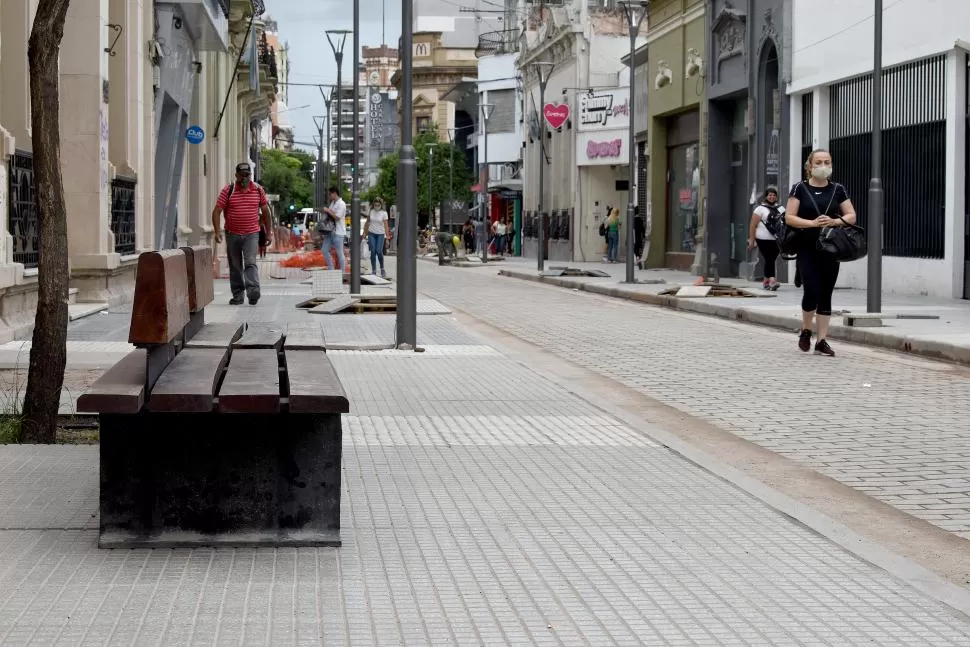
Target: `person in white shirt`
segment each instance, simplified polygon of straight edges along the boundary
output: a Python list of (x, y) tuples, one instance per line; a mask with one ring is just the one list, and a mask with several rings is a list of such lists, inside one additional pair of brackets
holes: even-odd
[(773, 211), (777, 214), (784, 215), (784, 208), (778, 204), (778, 188), (773, 186), (768, 186), (764, 192), (762, 201), (752, 214), (749, 230), (748, 249), (758, 248), (763, 260), (764, 270), (764, 276), (763, 285), (764, 289), (774, 291), (778, 289), (778, 284), (776, 278), (776, 261), (780, 251), (779, 247), (775, 238), (766, 227), (765, 222)]
[(507, 227), (505, 220), (502, 218), (494, 222), (492, 229), (494, 237), (494, 243), (497, 256), (504, 256), (505, 250)]
[(381, 277), (386, 278), (384, 259), (384, 249), (385, 241), (390, 239), (389, 218), (382, 198), (376, 198), (372, 204), (366, 220), (365, 227), (367, 234), (367, 242), (370, 249), (371, 270), (375, 275), (379, 261)]
[(334, 269), (331, 254), (331, 249), (335, 248), (339, 268), (342, 273), (345, 269), (344, 240), (346, 233), (346, 203), (341, 199), (338, 187), (330, 187), (329, 192), (330, 205), (323, 209), (325, 216), (318, 227), (322, 235), (322, 251), (329, 270)]

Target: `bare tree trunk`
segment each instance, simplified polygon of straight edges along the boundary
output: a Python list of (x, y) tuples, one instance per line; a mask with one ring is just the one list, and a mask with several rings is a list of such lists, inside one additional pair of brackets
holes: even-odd
[(69, 0), (40, 0), (33, 24), (28, 47), (35, 197), (39, 223), (39, 248), (38, 297), (23, 414), (21, 440), (32, 443), (54, 443), (56, 439), (57, 418), (66, 362), (66, 344), (68, 317), (69, 274), (66, 211), (60, 155), (59, 114), (59, 56)]

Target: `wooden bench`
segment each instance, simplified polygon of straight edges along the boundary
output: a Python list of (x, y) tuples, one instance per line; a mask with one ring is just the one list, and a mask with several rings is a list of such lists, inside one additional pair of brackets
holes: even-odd
[(206, 247), (143, 253), (139, 258), (129, 340), (137, 348), (98, 379), (78, 401), (78, 410), (100, 414), (100, 548), (215, 546), (340, 546), (340, 512), (342, 440), (341, 414), (349, 411), (349, 401), (326, 354), (324, 336), (319, 321), (284, 326), (277, 323), (205, 324), (203, 311), (213, 299), (212, 252)]

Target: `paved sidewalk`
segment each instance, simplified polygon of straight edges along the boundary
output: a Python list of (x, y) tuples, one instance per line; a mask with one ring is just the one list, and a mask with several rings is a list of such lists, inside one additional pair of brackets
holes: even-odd
[[(353, 405), (345, 421), (343, 544), (341, 549), (100, 551), (95, 547), (97, 519), (97, 447), (0, 447), (0, 644), (5, 645), (524, 645), (872, 645), (970, 645), (970, 621), (685, 460), (468, 335), (446, 317), (422, 317), (418, 329), (444, 342), (427, 346), (427, 353), (337, 351), (330, 354)], [(382, 336), (392, 315), (345, 316), (349, 326)]]
[[(547, 262), (545, 267), (566, 266), (572, 268), (601, 270), (611, 274), (610, 278), (564, 277), (539, 277), (535, 259), (508, 259), (499, 269), (504, 276), (542, 282), (560, 287), (575, 289), (739, 321), (750, 322), (788, 330), (797, 330), (800, 326), (800, 306), (802, 291), (786, 284), (776, 293), (764, 293), (762, 298), (713, 297), (697, 298), (680, 298), (658, 294), (671, 287), (693, 284), (697, 277), (684, 272), (668, 270), (645, 270), (636, 272), (637, 280), (663, 282), (626, 285), (624, 264)], [(831, 337), (868, 345), (902, 351), (932, 358), (941, 358), (970, 365), (970, 301), (962, 300), (886, 295), (883, 299), (883, 312), (888, 315), (906, 314), (940, 316), (935, 320), (905, 319), (884, 319), (882, 328), (843, 327), (841, 317), (837, 316), (832, 319)], [(866, 290), (836, 289), (833, 301), (835, 311), (867, 312)], [(722, 279), (722, 283), (746, 287), (762, 293), (761, 283), (732, 279)]]
[(970, 539), (970, 373), (965, 368), (847, 344), (836, 344), (837, 359), (800, 354), (793, 334), (522, 281), (499, 278), (493, 273), (420, 265), (419, 286), (431, 296), (515, 336), (632, 389), (641, 394), (796, 461), (857, 490), (966, 539)]

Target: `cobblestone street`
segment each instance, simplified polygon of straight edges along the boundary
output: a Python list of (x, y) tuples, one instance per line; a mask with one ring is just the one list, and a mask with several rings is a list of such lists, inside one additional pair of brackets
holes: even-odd
[(796, 335), (497, 276), (491, 268), (459, 270), (420, 263), (419, 289), (439, 300), (570, 361), (615, 380), (661, 402), (813, 468), (837, 480), (962, 537), (970, 539), (970, 371), (964, 368), (841, 343), (836, 345), (838, 356), (835, 360), (798, 352)]
[[(98, 448), (0, 446), (0, 645), (562, 645), (863, 645), (964, 645), (970, 643), (970, 623), (967, 618), (690, 462), (482, 342), (447, 315), (419, 318), (419, 337), (427, 352), (328, 351), (352, 404), (345, 422), (341, 549), (97, 550)], [(393, 315), (343, 315), (325, 319), (329, 339), (386, 339), (392, 329)], [(440, 272), (433, 291), (451, 299), (460, 279), (500, 306), (517, 309), (488, 288), (490, 277)], [(298, 295), (235, 311), (251, 320), (292, 311)], [(553, 299), (530, 287), (532, 302), (554, 314)]]

